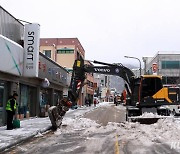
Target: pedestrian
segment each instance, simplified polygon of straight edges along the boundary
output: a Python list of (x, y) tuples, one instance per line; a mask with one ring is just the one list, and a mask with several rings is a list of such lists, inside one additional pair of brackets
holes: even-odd
[(115, 103), (117, 107), (117, 98), (118, 97), (114, 96), (114, 105)]
[(126, 106), (126, 101), (127, 93), (125, 89), (123, 91), (123, 101)]
[(91, 98), (89, 98), (89, 106), (91, 106)]
[(97, 101), (98, 100), (94, 99), (94, 107), (96, 107)]
[(13, 128), (13, 117), (15, 114), (17, 104), (16, 100), (18, 96), (17, 92), (16, 94), (15, 92), (12, 97), (9, 98), (6, 105), (7, 119), (7, 130), (12, 130)]
[(85, 96), (85, 103), (87, 107), (89, 104), (88, 100)]
[(120, 99), (121, 97), (121, 101), (123, 104), (124, 96), (123, 98), (123, 93), (122, 91), (121, 95)]

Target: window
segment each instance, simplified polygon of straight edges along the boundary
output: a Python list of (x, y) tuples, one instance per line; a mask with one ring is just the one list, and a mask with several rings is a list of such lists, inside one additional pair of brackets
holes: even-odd
[(61, 48), (63, 49), (58, 49), (57, 52), (59, 54), (73, 54), (74, 53), (74, 49), (66, 48)]
[(51, 50), (43, 50), (43, 52), (45, 55), (46, 56), (50, 58), (51, 58)]
[(162, 68), (163, 69), (179, 69), (180, 67), (180, 61), (163, 61), (161, 62)]

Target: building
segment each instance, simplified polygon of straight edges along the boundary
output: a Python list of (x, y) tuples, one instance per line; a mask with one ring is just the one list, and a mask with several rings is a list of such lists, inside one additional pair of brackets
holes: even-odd
[[(47, 116), (47, 109), (52, 105), (56, 105), (58, 101), (62, 98), (64, 89), (68, 89), (67, 88), (69, 84), (68, 71), (41, 53), (39, 53), (39, 24), (29, 24), (25, 25), (25, 26), (21, 23), (14, 17), (1, 7), (0, 8), (0, 47), (0, 52), (2, 56), (0, 56), (0, 126), (6, 124), (6, 113), (5, 109), (8, 98), (11, 95), (15, 92), (19, 94), (18, 103), (17, 117), (24, 118), (36, 116)], [(35, 29), (35, 36), (29, 37), (34, 39), (28, 39), (31, 42), (27, 42), (27, 32), (26, 27)], [(26, 48), (28, 43), (31, 47)], [(25, 44), (22, 47), (22, 42)], [(27, 61), (31, 59), (31, 62)]]
[(40, 41), (40, 51), (47, 56), (56, 62), (63, 67), (72, 69), (74, 62), (77, 59), (84, 59), (85, 55), (85, 52), (80, 42), (77, 38), (41, 38)]
[(0, 34), (19, 44), (22, 45), (23, 41), (22, 43), (24, 32), (24, 25), (12, 15), (3, 8), (0, 5)]
[(145, 74), (155, 74), (163, 76), (163, 83), (166, 84), (180, 84), (180, 52), (166, 52), (160, 51), (153, 57), (143, 57), (144, 66), (144, 70)]
[[(41, 38), (40, 41), (40, 51), (45, 55), (50, 58), (54, 61), (58, 63), (60, 65), (65, 68), (70, 72), (72, 71), (73, 65), (75, 60), (78, 59), (85, 59), (85, 51), (79, 40), (76, 38)], [(84, 105), (85, 99), (85, 97), (87, 97), (92, 100), (93, 100), (94, 91), (93, 88), (93, 83), (94, 81), (93, 76), (90, 72), (90, 74), (87, 73), (87, 79), (85, 82), (89, 83), (87, 84), (83, 87), (82, 92), (79, 99), (78, 104), (80, 106)], [(86, 61), (84, 62), (87, 64), (93, 65), (90, 62)]]

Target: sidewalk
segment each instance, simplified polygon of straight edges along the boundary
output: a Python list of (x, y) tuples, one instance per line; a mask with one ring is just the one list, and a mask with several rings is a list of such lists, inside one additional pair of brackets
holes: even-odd
[[(52, 125), (50, 120), (49, 117), (43, 118), (37, 118), (33, 117), (35, 118), (25, 119), (21, 121), (20, 122), (20, 128), (15, 129), (11, 130), (6, 130), (6, 126), (4, 126), (0, 127), (0, 152), (4, 151), (4, 150), (9, 148), (19, 143), (35, 136), (39, 134), (37, 133), (42, 133), (50, 129)], [(76, 117), (81, 116), (86, 112), (91, 110), (95, 107), (92, 106), (90, 107), (86, 107), (80, 108), (73, 110), (69, 109), (71, 110), (67, 111), (66, 116), (73, 118)]]
[[(39, 134), (37, 133), (42, 133), (48, 130), (50, 130), (52, 125), (51, 124), (49, 117), (43, 118), (37, 118), (33, 117), (35, 118), (25, 119), (21, 121), (20, 122), (21, 127), (16, 129), (10, 130), (6, 130), (6, 126), (4, 126), (0, 127), (0, 153), (6, 149), (7, 149), (19, 143), (35, 136)], [(85, 107), (79, 107), (78, 109), (72, 110), (71, 109), (66, 113), (65, 117), (74, 118), (80, 117), (89, 112), (90, 112), (99, 107), (110, 104), (106, 102), (102, 102), (104, 103), (97, 104), (97, 105), (95, 108), (92, 104), (90, 107), (83, 106)]]
[(27, 119), (20, 121), (21, 123), (21, 127), (16, 129), (10, 130), (6, 130), (6, 126), (0, 127), (0, 152), (4, 151), (7, 148), (9, 148), (15, 145), (32, 137), (38, 134), (46, 131), (50, 129), (51, 127), (51, 123), (49, 119), (49, 117), (45, 117), (47, 118), (33, 118)]

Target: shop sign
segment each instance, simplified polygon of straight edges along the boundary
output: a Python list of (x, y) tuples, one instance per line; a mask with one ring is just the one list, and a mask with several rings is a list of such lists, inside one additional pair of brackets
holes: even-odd
[(38, 64), (39, 70), (38, 77), (42, 79), (46, 78), (51, 82), (58, 84), (63, 84), (67, 85), (67, 72), (64, 70), (59, 66), (53, 63), (47, 59), (41, 52), (39, 56), (39, 60)]
[(24, 76), (31, 77), (38, 77), (38, 71), (39, 65), (38, 67), (39, 57), (39, 47), (40, 33), (39, 35), (40, 30), (40, 26), (37, 24), (27, 24), (25, 25), (24, 38)]

